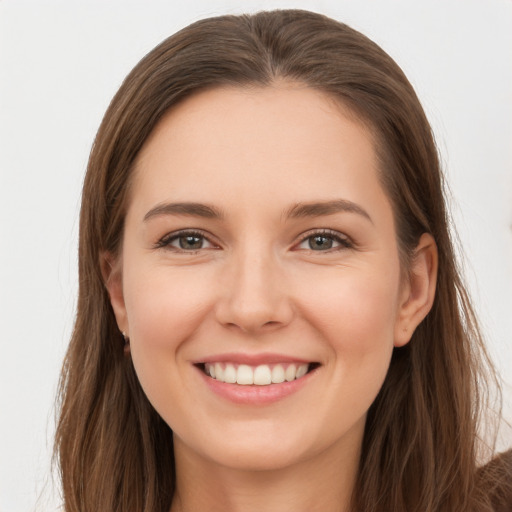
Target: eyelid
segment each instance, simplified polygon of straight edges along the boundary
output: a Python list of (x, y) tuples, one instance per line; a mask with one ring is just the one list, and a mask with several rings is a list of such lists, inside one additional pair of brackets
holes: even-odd
[[(161, 237), (154, 245), (155, 249), (163, 248), (178, 253), (193, 254), (202, 250), (219, 249), (221, 245), (213, 241), (214, 237), (208, 233), (200, 229), (190, 228), (186, 228), (168, 233)], [(338, 231), (327, 228), (313, 228), (304, 233), (299, 236), (297, 241), (293, 245), (292, 250), (309, 250), (315, 252), (323, 252), (323, 253), (352, 248), (356, 245), (350, 237)], [(212, 247), (205, 247), (195, 250), (187, 250), (172, 246), (170, 243), (185, 235), (192, 236), (202, 237)], [(310, 238), (316, 236), (324, 236), (332, 239), (340, 245), (323, 251), (313, 251), (313, 249), (300, 249), (300, 245), (305, 242)]]
[[(219, 249), (219, 244), (214, 242), (211, 235), (200, 229), (190, 228), (186, 228), (168, 233), (163, 236), (154, 244), (154, 248), (157, 249), (164, 248), (176, 253), (193, 254), (202, 250)], [(203, 238), (212, 247), (205, 247), (195, 250), (187, 250), (172, 246), (171, 243), (181, 237), (189, 235)]]
[[(338, 231), (327, 228), (314, 228), (301, 234), (297, 242), (293, 246), (293, 250), (308, 250), (313, 252), (324, 253), (333, 252), (340, 250), (354, 248), (356, 245), (350, 237)], [(299, 246), (314, 236), (323, 236), (331, 238), (339, 244), (339, 246), (322, 251), (315, 251), (312, 249), (300, 249)]]

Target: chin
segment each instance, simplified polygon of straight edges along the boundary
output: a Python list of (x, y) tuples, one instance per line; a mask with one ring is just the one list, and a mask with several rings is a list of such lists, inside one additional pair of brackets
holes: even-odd
[(290, 468), (329, 452), (330, 448), (339, 443), (342, 450), (359, 445), (364, 427), (364, 418), (352, 428), (348, 428), (347, 432), (308, 430), (299, 417), (292, 424), (269, 421), (261, 421), (218, 426), (213, 430), (209, 430), (207, 437), (203, 431), (200, 444), (196, 435), (179, 439), (180, 448), (218, 466), (240, 471), (272, 471)]
[(295, 446), (278, 446), (279, 443), (271, 443), (258, 440), (252, 440), (246, 439), (243, 443), (231, 445), (230, 447), (221, 451), (216, 449), (214, 453), (205, 454), (217, 465), (239, 471), (249, 472), (262, 471), (271, 471), (282, 470), (295, 465), (308, 458), (304, 452), (303, 454), (304, 447), (299, 445)]

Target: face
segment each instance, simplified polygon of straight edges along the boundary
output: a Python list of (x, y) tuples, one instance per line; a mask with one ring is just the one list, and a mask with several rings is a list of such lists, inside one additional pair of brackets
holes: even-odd
[(139, 154), (132, 180), (121, 256), (115, 263), (108, 287), (119, 327), (129, 335), (134, 366), (148, 399), (174, 432), (176, 446), (210, 462), (237, 468), (279, 468), (316, 457), (327, 449), (341, 452), (360, 445), (366, 414), (385, 378), (393, 347), (409, 340), (411, 293), (411, 285), (401, 282), (399, 258), (391, 205), (379, 181), (376, 157), (370, 132), (322, 93), (299, 85), (285, 84), (261, 89), (217, 89), (201, 93), (180, 104), (161, 121)]

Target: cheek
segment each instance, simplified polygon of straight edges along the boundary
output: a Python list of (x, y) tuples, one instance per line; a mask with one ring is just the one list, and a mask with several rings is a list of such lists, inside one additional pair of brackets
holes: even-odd
[(315, 282), (314, 288), (308, 288), (311, 293), (303, 294), (302, 300), (304, 316), (309, 316), (312, 323), (318, 324), (318, 329), (326, 331), (335, 348), (364, 352), (378, 347), (385, 340), (392, 344), (394, 328), (397, 312), (399, 273), (387, 267), (386, 272), (367, 272), (350, 269), (341, 269), (338, 275), (317, 276), (309, 282)]
[(132, 359), (141, 384), (152, 404), (161, 399), (161, 394), (166, 390), (176, 390), (180, 387), (174, 385), (180, 377), (181, 366), (175, 363), (185, 358), (183, 347), (202, 323), (212, 301), (210, 290), (204, 285), (206, 278), (201, 272), (182, 269), (178, 272), (174, 272), (169, 268), (150, 268), (144, 269), (140, 265), (132, 267), (135, 271), (125, 273), (124, 292), (129, 328)]
[(394, 329), (397, 310), (399, 274), (389, 269), (387, 273), (346, 272), (338, 279), (332, 278), (325, 281), (316, 280), (316, 294), (303, 303), (304, 316), (308, 316), (309, 323), (313, 325), (329, 352), (326, 364), (331, 367), (336, 380), (336, 386), (344, 396), (344, 401), (357, 410), (369, 407), (379, 390), (387, 372), (394, 344)]
[(127, 273), (125, 277), (124, 292), (130, 329), (130, 336), (136, 340), (140, 339), (145, 345), (158, 347), (161, 342), (168, 348), (170, 344), (177, 343), (191, 335), (198, 324), (198, 320), (204, 313), (211, 301), (211, 293), (205, 284), (209, 279), (204, 273), (197, 270), (183, 269), (177, 272), (170, 268), (150, 268), (145, 270), (138, 266), (134, 272)]

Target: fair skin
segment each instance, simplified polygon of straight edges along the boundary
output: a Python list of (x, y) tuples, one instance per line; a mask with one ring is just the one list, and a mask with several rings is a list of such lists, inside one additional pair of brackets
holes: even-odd
[[(422, 235), (410, 271), (402, 278), (391, 204), (380, 184), (372, 138), (366, 128), (326, 96), (299, 84), (279, 83), (267, 88), (221, 88), (200, 93), (179, 104), (159, 123), (138, 156), (132, 181), (121, 256), (104, 255), (106, 280), (119, 328), (129, 336), (131, 355), (139, 380), (150, 402), (173, 430), (177, 481), (172, 511), (258, 512), (265, 511), (347, 511), (356, 476), (367, 411), (384, 381), (393, 349), (406, 343), (433, 303), (437, 261), (435, 243), (429, 235)], [(253, 384), (230, 382), (228, 372), (258, 380)]]

